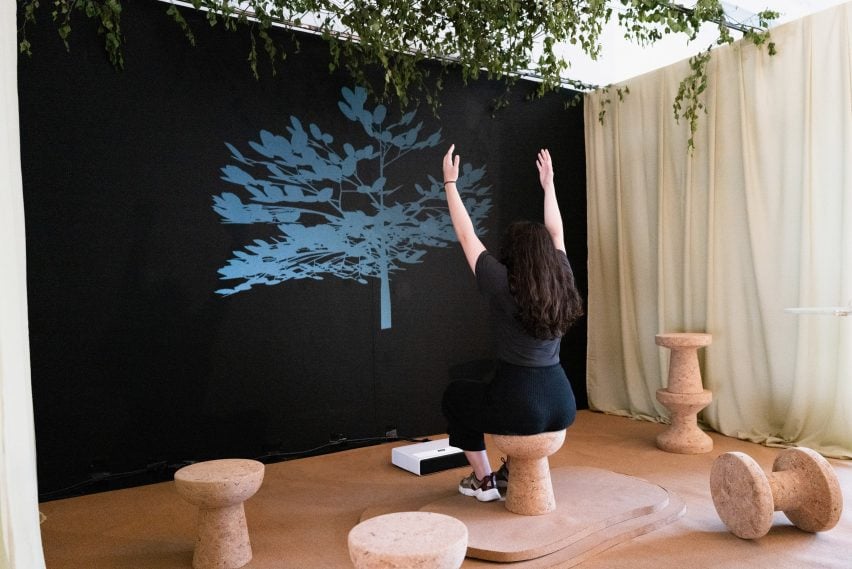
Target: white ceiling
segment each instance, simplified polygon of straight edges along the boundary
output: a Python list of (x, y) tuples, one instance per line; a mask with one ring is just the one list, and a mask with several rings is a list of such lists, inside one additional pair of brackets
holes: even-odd
[[(577, 49), (570, 46), (562, 46), (560, 51), (571, 63), (571, 68), (564, 76), (571, 79), (598, 86), (622, 82), (628, 79), (687, 58), (707, 48), (716, 38), (715, 25), (708, 25), (694, 42), (687, 42), (684, 37), (669, 36), (648, 47), (639, 46), (625, 40), (614, 16), (602, 35), (602, 56), (594, 61)], [(781, 13), (780, 19), (771, 22), (773, 27), (843, 3), (849, 0), (729, 0), (722, 2), (728, 19), (741, 23), (757, 25), (755, 14), (767, 8)], [(681, 3), (687, 7), (695, 5), (695, 0)]]

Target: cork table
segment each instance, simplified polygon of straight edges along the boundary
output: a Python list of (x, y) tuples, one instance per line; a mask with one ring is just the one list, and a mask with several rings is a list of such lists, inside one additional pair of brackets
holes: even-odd
[(464, 561), (468, 538), (468, 528), (457, 519), (443, 514), (417, 511), (385, 514), (362, 521), (348, 533), (348, 547), (351, 559), (356, 569), (457, 569)]
[(697, 354), (697, 350), (712, 343), (712, 335), (704, 333), (666, 333), (655, 335), (655, 344), (670, 349), (670, 357), (667, 387), (657, 390), (656, 399), (669, 410), (671, 418), (671, 426), (657, 436), (657, 447), (671, 453), (692, 454), (705, 453), (711, 451), (713, 447), (712, 439), (697, 426), (697, 414), (712, 401), (712, 392), (703, 388)]
[(744, 453), (730, 452), (720, 455), (714, 462), (711, 470), (710, 483), (713, 502), (719, 516), (732, 533), (744, 539), (754, 539), (764, 536), (772, 526), (774, 511), (783, 511), (797, 528), (810, 532), (825, 531), (834, 527), (839, 521), (842, 511), (843, 499), (837, 477), (828, 461), (812, 449), (804, 448), (790, 448), (780, 453), (775, 459), (772, 473), (765, 474), (756, 461)]
[(196, 463), (179, 469), (174, 476), (177, 491), (189, 502), (198, 507), (198, 534), (193, 556), (193, 568), (198, 569), (236, 569), (245, 565), (252, 559), (252, 554), (243, 503), (257, 492), (261, 485), (265, 469), (263, 463), (246, 459), (222, 459)]
[(560, 431), (548, 432), (528, 436), (492, 435), (495, 445), (506, 454), (511, 464), (512, 484), (508, 485), (504, 506), (513, 513), (525, 515), (542, 515), (557, 509), (550, 474), (548, 457), (560, 449), (564, 442), (566, 433), (564, 429)]

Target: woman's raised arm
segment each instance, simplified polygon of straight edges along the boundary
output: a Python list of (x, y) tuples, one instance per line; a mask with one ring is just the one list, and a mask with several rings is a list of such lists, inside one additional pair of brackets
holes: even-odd
[(457, 155), (453, 157), (454, 145), (451, 145), (444, 157), (442, 166), (445, 192), (448, 206), (455, 233), (462, 247), (467, 261), (474, 274), (476, 263), (481, 253), (486, 249), (476, 234), (471, 220), (458, 191), (457, 185), (460, 157)]
[(539, 172), (540, 182), (544, 192), (544, 223), (551, 237), (556, 249), (565, 252), (563, 223), (556, 196), (554, 181), (554, 172), (550, 153), (546, 148), (539, 151), (536, 162)]

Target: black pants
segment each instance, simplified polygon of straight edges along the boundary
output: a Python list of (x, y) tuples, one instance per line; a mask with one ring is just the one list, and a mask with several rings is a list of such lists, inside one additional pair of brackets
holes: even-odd
[(450, 383), (445, 391), (442, 402), (442, 411), (447, 420), (450, 445), (469, 451), (485, 450), (484, 433), (514, 435), (529, 435), (564, 429), (573, 423), (576, 413), (576, 404), (572, 388), (560, 364), (544, 367), (525, 367), (498, 361), (495, 377), (490, 382), (482, 381), (460, 380)]

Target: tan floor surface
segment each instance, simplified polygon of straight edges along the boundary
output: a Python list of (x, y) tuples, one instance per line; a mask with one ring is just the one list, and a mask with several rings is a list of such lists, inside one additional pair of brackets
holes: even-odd
[[(581, 410), (560, 451), (551, 457), (551, 466), (590, 466), (635, 476), (671, 490), (686, 502), (687, 514), (670, 524), (603, 551), (579, 565), (582, 569), (737, 568), (795, 569), (810, 568), (852, 569), (852, 462), (831, 460), (844, 494), (844, 511), (838, 526), (827, 532), (811, 535), (796, 528), (778, 511), (770, 534), (756, 541), (741, 540), (727, 531), (713, 508), (708, 478), (714, 458), (725, 451), (747, 452), (768, 472), (779, 451), (712, 433), (715, 449), (705, 455), (675, 455), (658, 450), (653, 439), (665, 426)], [(458, 480), (469, 472), (463, 467), (419, 478), (390, 464), (391, 447), (407, 443), (394, 443), (269, 465), (260, 491), (245, 504), (254, 555), (246, 569), (318, 569), (351, 567), (346, 546), (348, 533), (366, 509), (404, 501), (422, 505), (454, 494)], [(178, 494), (170, 482), (44, 503), (40, 510), (47, 516), (41, 528), (47, 569), (178, 569), (191, 567), (195, 512)], [(463, 567), (530, 567), (527, 562), (500, 564), (466, 558)]]

